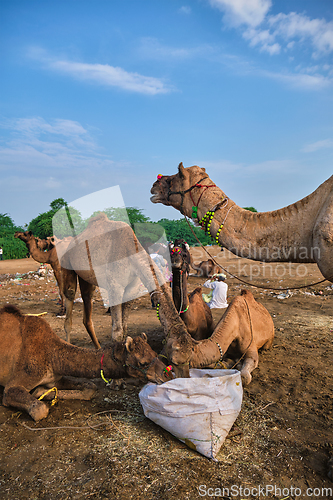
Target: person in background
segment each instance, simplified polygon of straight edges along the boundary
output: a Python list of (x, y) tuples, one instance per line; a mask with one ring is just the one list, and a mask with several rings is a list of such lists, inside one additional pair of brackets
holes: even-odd
[(223, 274), (219, 274), (212, 277), (212, 279), (206, 281), (203, 286), (212, 290), (212, 295), (211, 300), (207, 303), (210, 308), (228, 308), (227, 297), (228, 285), (224, 282), (227, 277)]
[(0, 260), (3, 260), (3, 250), (1, 246), (0, 249)]

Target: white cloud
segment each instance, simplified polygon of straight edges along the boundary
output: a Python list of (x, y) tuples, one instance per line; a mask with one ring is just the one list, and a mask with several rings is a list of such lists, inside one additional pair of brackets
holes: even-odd
[(258, 26), (264, 19), (272, 4), (271, 0), (209, 0), (209, 3), (213, 6), (224, 12), (224, 21), (229, 23), (234, 26), (238, 26), (244, 24), (254, 27)]
[(312, 75), (301, 73), (275, 72), (263, 70), (259, 70), (258, 73), (265, 77), (273, 79), (281, 82), (293, 87), (306, 90), (321, 90), (330, 87), (333, 83), (333, 79), (320, 74)]
[(138, 47), (138, 52), (140, 56), (149, 59), (160, 61), (179, 61), (188, 59), (192, 59), (196, 57), (207, 57), (215, 50), (209, 45), (204, 45), (186, 48), (182, 47), (175, 47), (162, 44), (157, 38), (151, 37), (143, 37)]
[(302, 151), (307, 153), (310, 152), (314, 152), (320, 149), (327, 148), (333, 148), (333, 139), (326, 139), (324, 140), (318, 141), (314, 143), (306, 145), (302, 150)]
[(59, 119), (49, 122), (40, 117), (35, 117), (7, 121), (0, 124), (1, 127), (11, 131), (11, 135), (0, 149), (3, 169), (22, 168), (32, 169), (39, 168), (49, 169), (47, 168), (59, 169), (78, 168), (96, 166), (109, 166), (113, 163), (111, 159), (99, 153), (97, 146), (86, 129), (79, 122)]
[(288, 14), (280, 13), (275, 16), (271, 16), (267, 19), (269, 24), (274, 30), (274, 36), (281, 36), (286, 41), (293, 39), (297, 39), (301, 42), (307, 40), (312, 44), (315, 50), (314, 54), (317, 58), (321, 54), (329, 53), (333, 51), (333, 22), (328, 22), (323, 19), (311, 19), (307, 16), (294, 12)]
[(192, 10), (191, 7), (187, 6), (182, 6), (179, 10), (180, 13), (188, 15), (191, 14)]
[(268, 30), (258, 30), (250, 28), (243, 33), (243, 38), (250, 41), (250, 46), (254, 47), (255, 46), (259, 45), (261, 51), (265, 51), (272, 55), (272, 54), (276, 54), (280, 52), (281, 47), (278, 43), (274, 43), (275, 40), (273, 35), (270, 34)]
[(37, 48), (31, 48), (28, 54), (30, 57), (40, 62), (47, 68), (57, 72), (65, 74), (82, 81), (86, 81), (109, 87), (114, 87), (133, 92), (149, 95), (163, 94), (173, 91), (172, 87), (165, 84), (161, 79), (149, 76), (145, 76), (135, 72), (129, 72), (120, 67), (116, 67), (106, 64), (92, 64), (58, 59), (50, 57), (44, 50)]

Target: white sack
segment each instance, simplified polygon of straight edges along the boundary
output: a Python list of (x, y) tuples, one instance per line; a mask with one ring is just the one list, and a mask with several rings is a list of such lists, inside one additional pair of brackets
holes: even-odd
[(168, 431), (191, 448), (209, 458), (215, 458), (239, 413), (241, 408), (243, 391), (242, 386), (240, 372), (236, 370), (201, 369), (190, 369), (190, 378), (177, 378), (171, 381), (158, 385), (151, 383), (146, 384), (140, 392), (139, 396), (145, 416)]

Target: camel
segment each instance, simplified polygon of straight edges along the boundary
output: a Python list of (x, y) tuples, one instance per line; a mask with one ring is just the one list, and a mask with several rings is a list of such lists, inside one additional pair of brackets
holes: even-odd
[(98, 351), (71, 345), (57, 336), (46, 321), (40, 317), (24, 316), (15, 306), (7, 305), (0, 310), (0, 384), (4, 387), (3, 400), (3, 406), (11, 406), (25, 411), (36, 421), (46, 418), (49, 412), (48, 406), (42, 401), (36, 398), (45, 393), (45, 388), (57, 388), (58, 397), (62, 399), (90, 399), (96, 390), (96, 385), (89, 381), (78, 380), (77, 378), (97, 378), (101, 375), (108, 378), (118, 379), (127, 376), (138, 378), (143, 381), (149, 381), (161, 384), (170, 379), (164, 365), (149, 345), (145, 334), (134, 338), (127, 337), (126, 341), (114, 343), (107, 348)]
[(175, 246), (170, 251), (173, 277), (172, 284), (172, 292), (173, 298), (176, 308), (185, 324), (188, 332), (194, 339), (199, 340), (205, 339), (213, 333), (214, 327), (211, 311), (207, 304), (203, 300), (200, 286), (188, 295), (187, 290), (187, 275), (189, 270), (188, 259), (189, 252), (184, 248)]
[[(160, 296), (168, 292), (160, 287), (165, 281), (147, 253), (141, 245), (130, 226), (123, 222), (109, 220), (103, 212), (90, 219), (88, 226), (81, 234), (73, 238), (65, 252), (59, 252), (58, 258), (60, 262), (63, 279), (63, 288), (66, 299), (66, 313), (65, 328), (69, 339), (69, 334), (71, 326), (71, 314), (76, 288), (76, 277), (78, 276), (79, 282), (101, 287), (108, 292), (112, 318), (112, 340), (122, 340), (127, 327), (127, 319), (130, 306), (129, 301), (138, 296), (140, 281), (150, 293), (157, 289)], [(92, 330), (91, 307), (87, 313), (87, 320)], [(177, 313), (174, 307), (171, 317), (176, 322)]]
[(151, 189), (151, 201), (174, 207), (184, 215), (190, 217), (208, 233), (216, 243), (222, 245), (236, 255), (253, 260), (271, 262), (316, 263), (325, 279), (333, 282), (333, 176), (320, 185), (313, 193), (289, 206), (270, 212), (253, 212), (243, 209), (230, 199), (225, 194), (207, 175), (205, 169), (195, 166), (185, 168), (180, 162), (177, 174), (170, 176), (160, 176)]
[[(60, 313), (59, 311), (58, 316), (63, 316), (65, 313), (65, 308), (64, 304), (65, 300), (64, 294), (62, 290), (62, 279), (61, 270), (55, 246), (49, 238), (42, 240), (34, 236), (31, 231), (22, 232), (18, 231), (14, 233), (14, 238), (18, 238), (25, 243), (32, 258), (38, 262), (49, 264), (52, 268), (58, 285), (61, 304)], [(66, 248), (70, 242), (71, 238), (66, 238), (59, 243), (65, 248)]]
[(193, 259), (191, 256), (191, 260), (190, 264), (193, 269), (197, 271), (197, 272), (196, 276), (200, 276), (209, 278), (210, 277), (215, 276), (213, 275), (218, 274), (222, 273), (222, 268), (214, 264), (213, 260), (211, 259), (206, 260), (208, 261), (203, 261), (198, 264), (194, 264)]
[(252, 378), (251, 372), (258, 366), (258, 350), (271, 348), (274, 336), (274, 326), (272, 318), (266, 308), (256, 301), (252, 293), (246, 290), (242, 290), (241, 294), (233, 299), (215, 329), (211, 337), (199, 342), (195, 340), (188, 334), (177, 336), (171, 336), (167, 339), (166, 350), (169, 359), (173, 366), (174, 371), (177, 377), (188, 376), (189, 368), (213, 368), (225, 355), (233, 357), (243, 357), (244, 359), (241, 370), (241, 376), (244, 385), (248, 385)]
[[(62, 255), (72, 241), (72, 237), (68, 237), (61, 239), (54, 237), (43, 240), (36, 239), (30, 230), (25, 232), (16, 232), (15, 237), (24, 241), (32, 257), (38, 262), (42, 262), (50, 264), (53, 270), (59, 288), (59, 292), (61, 299), (61, 311), (56, 315), (60, 317), (66, 314), (64, 327), (65, 329), (67, 342), (70, 342), (70, 334), (72, 322), (72, 313), (74, 300), (77, 287), (77, 277), (70, 276), (70, 281), (68, 284), (68, 270), (62, 268), (58, 258), (58, 254)], [(83, 302), (83, 323), (96, 349), (101, 348), (95, 332), (91, 318), (92, 302), (92, 297), (96, 286), (86, 282), (79, 277), (79, 284), (81, 295)], [(38, 248), (39, 244), (42, 248), (49, 249), (48, 251), (43, 251)], [(68, 300), (68, 306), (65, 307), (66, 300)]]

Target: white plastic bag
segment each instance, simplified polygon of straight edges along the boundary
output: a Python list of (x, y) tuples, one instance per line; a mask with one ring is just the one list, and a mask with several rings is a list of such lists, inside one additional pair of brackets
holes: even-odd
[(240, 373), (236, 370), (198, 369), (190, 369), (190, 378), (178, 378), (160, 385), (149, 383), (144, 386), (139, 395), (145, 416), (168, 431), (180, 440), (206, 457), (215, 459), (227, 435), (238, 415), (241, 408), (243, 392)]

